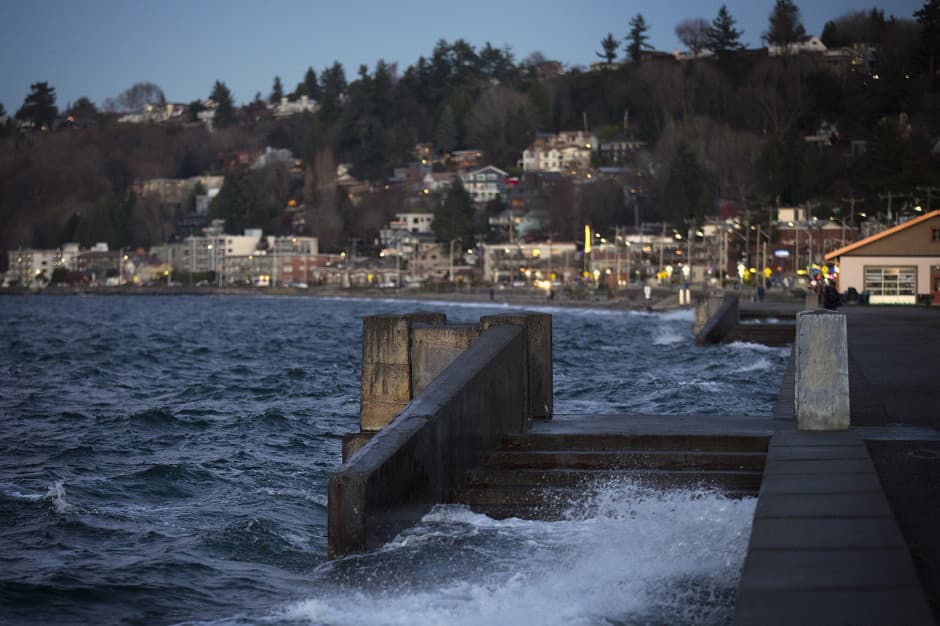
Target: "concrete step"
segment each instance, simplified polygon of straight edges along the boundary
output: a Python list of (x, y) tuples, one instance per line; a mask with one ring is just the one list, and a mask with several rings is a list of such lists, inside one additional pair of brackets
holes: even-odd
[[(644, 470), (629, 472), (593, 472), (560, 470), (552, 472), (530, 472), (533, 484), (527, 486), (516, 484), (495, 484), (500, 481), (492, 475), (488, 477), (478, 477), (479, 483), (462, 490), (456, 502), (468, 506), (474, 511), (498, 519), (513, 517), (541, 520), (557, 520), (584, 512), (594, 494), (601, 489), (616, 488), (616, 480), (628, 480), (641, 487), (660, 490), (683, 488), (701, 488), (714, 489), (731, 498), (753, 497), (757, 495), (761, 479), (760, 472), (713, 472), (705, 474), (693, 471), (671, 472)], [(516, 476), (505, 480), (520, 480), (518, 475), (527, 473), (515, 471)]]
[[(590, 513), (577, 505), (578, 500), (565, 500), (561, 497), (553, 498), (547, 498), (543, 496), (542, 501), (531, 506), (521, 506), (514, 504), (503, 505), (486, 503), (476, 504), (467, 504), (473, 512), (484, 515), (497, 520), (512, 518), (543, 521), (557, 521), (574, 518)], [(727, 497), (736, 498), (747, 497), (754, 494), (740, 494), (726, 493)]]
[(690, 487), (701, 485), (707, 485), (756, 494), (762, 479), (762, 472), (749, 470), (719, 470), (707, 472), (697, 470), (674, 470), (646, 469), (618, 470), (544, 469), (505, 469), (486, 467), (474, 471), (468, 479), (466, 490), (500, 489), (581, 488), (605, 482), (625, 480), (646, 486), (658, 488)]
[(728, 343), (737, 341), (755, 343), (771, 346), (780, 346), (793, 343), (795, 338), (795, 324), (740, 324), (731, 329), (721, 341)]
[(622, 450), (645, 451), (664, 450), (709, 451), (766, 452), (769, 442), (769, 436), (737, 435), (639, 434), (622, 433), (612, 434), (576, 433), (548, 434), (527, 433), (507, 436), (503, 441), (502, 450), (579, 451), (607, 451)]
[(765, 463), (765, 454), (760, 452), (665, 450), (498, 450), (492, 454), (484, 464), (484, 468), (519, 469), (583, 469), (587, 470), (628, 469), (693, 470), (701, 472), (731, 470), (746, 471), (762, 471)]

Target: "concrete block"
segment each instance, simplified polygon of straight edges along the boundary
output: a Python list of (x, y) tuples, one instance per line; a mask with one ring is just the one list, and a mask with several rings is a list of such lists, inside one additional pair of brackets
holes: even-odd
[(800, 312), (797, 318), (797, 330), (794, 354), (796, 368), (794, 394), (797, 425), (799, 430), (815, 430), (828, 431), (849, 429), (850, 423), (849, 388), (846, 321), (843, 314), (822, 310)]
[(796, 517), (890, 517), (892, 514), (884, 495), (877, 493), (835, 494), (807, 494), (773, 495), (767, 493), (760, 495), (754, 517), (773, 517), (777, 518)]
[(720, 343), (723, 338), (739, 323), (739, 302), (738, 295), (731, 295), (723, 296), (720, 300), (713, 296), (699, 302), (705, 311), (696, 311), (696, 318), (703, 317), (707, 314), (709, 318), (699, 327), (698, 318), (692, 329), (699, 328), (695, 335), (696, 345), (700, 346)]
[(480, 329), (474, 325), (430, 326), (415, 324), (412, 329), (411, 362), (412, 398), (416, 396), (479, 337)]
[(775, 445), (770, 447), (768, 454), (768, 461), (774, 460), (787, 461), (806, 460), (869, 459), (866, 447), (860, 443), (855, 445), (817, 446), (791, 446)]
[(768, 476), (785, 474), (812, 475), (806, 480), (814, 480), (816, 476), (831, 474), (870, 474), (875, 472), (870, 459), (855, 458), (857, 459), (813, 459), (779, 460), (768, 463), (764, 474)]
[(920, 589), (909, 588), (895, 589), (871, 589), (862, 587), (842, 590), (770, 590), (742, 589), (738, 594), (733, 622), (734, 626), (794, 626), (826, 626), (841, 625), (864, 626), (883, 626), (887, 624), (903, 624), (907, 626), (934, 625), (930, 610)]
[(769, 518), (755, 518), (748, 550), (769, 549), (800, 550), (811, 549), (848, 549), (852, 548), (865, 549), (890, 548), (904, 549), (906, 546), (894, 519), (890, 517), (854, 518)]
[(779, 590), (796, 589), (817, 590), (862, 587), (870, 588), (887, 587), (893, 588), (902, 587), (916, 588), (919, 584), (906, 549), (875, 549), (871, 550), (818, 550), (800, 551), (756, 550), (749, 552), (741, 580), (740, 589), (772, 589)]
[(873, 473), (835, 474), (812, 475), (800, 474), (765, 474), (761, 487), (761, 496), (779, 494), (792, 494), (796, 495), (807, 494), (846, 494), (869, 493), (883, 493), (877, 474)]
[(416, 312), (404, 316), (390, 315), (368, 316), (363, 321), (360, 417), (360, 428), (364, 431), (374, 431), (383, 427), (401, 411), (413, 397), (413, 385), (411, 371), (411, 355), (410, 351), (412, 328), (415, 323), (440, 325), (446, 323), (446, 315), (438, 313)]
[(342, 444), (342, 462), (344, 463), (354, 454), (360, 449), (375, 435), (375, 431), (363, 431), (356, 433), (348, 433), (343, 435)]
[(526, 333), (527, 396), (529, 397), (527, 418), (535, 418), (546, 419), (551, 417), (553, 413), (552, 329), (552, 319), (550, 314), (525, 313), (489, 316), (481, 317), (480, 326), (482, 330), (501, 325), (524, 326)]

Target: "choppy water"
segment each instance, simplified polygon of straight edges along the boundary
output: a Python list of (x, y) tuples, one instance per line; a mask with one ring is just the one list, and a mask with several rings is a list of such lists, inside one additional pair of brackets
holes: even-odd
[[(496, 521), (458, 507), (441, 507), (381, 550), (335, 562), (326, 562), (326, 480), (339, 461), (341, 434), (357, 429), (361, 317), (371, 314), (438, 309), (454, 320), (472, 320), (505, 307), (309, 298), (219, 297), (43, 297), (0, 297), (0, 622), (23, 624), (149, 623), (432, 624), (519, 624), (720, 623), (727, 620), (753, 514), (754, 500), (733, 501), (706, 491), (647, 492), (625, 482), (603, 485), (571, 505), (570, 518), (559, 522)], [(690, 313), (642, 314), (553, 308), (556, 419), (573, 419), (577, 413), (770, 414), (788, 351), (744, 344), (701, 349), (692, 345)]]

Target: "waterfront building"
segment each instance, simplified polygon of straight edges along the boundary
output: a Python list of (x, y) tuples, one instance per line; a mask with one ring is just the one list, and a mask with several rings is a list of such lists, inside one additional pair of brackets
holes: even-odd
[(936, 210), (831, 252), (824, 257), (827, 262), (837, 263), (839, 268), (838, 279), (839, 290), (845, 293), (850, 287), (861, 293), (867, 292), (871, 304), (916, 304), (919, 298), (940, 304), (940, 210)]
[(480, 248), (483, 265), (483, 280), (495, 284), (526, 284), (538, 281), (556, 280), (566, 282), (574, 279), (580, 272), (581, 255), (577, 253), (576, 246), (574, 242), (527, 242), (517, 241), (512, 243), (498, 244), (481, 244)]

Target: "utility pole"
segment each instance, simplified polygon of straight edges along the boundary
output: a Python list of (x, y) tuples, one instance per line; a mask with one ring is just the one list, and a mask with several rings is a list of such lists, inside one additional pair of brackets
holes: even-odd
[(855, 206), (856, 202), (860, 202), (864, 203), (864, 197), (855, 197), (854, 192), (847, 198), (844, 197), (840, 199), (844, 202), (850, 202), (850, 223), (854, 225)]
[(887, 218), (889, 221), (893, 219), (892, 216), (892, 201), (894, 197), (902, 197), (908, 195), (901, 192), (895, 192), (889, 191), (885, 194), (877, 194), (880, 199), (888, 199)]
[(933, 192), (940, 191), (940, 187), (924, 187), (918, 186), (915, 188), (919, 191), (926, 191), (927, 195), (927, 204), (926, 211), (928, 214), (931, 210), (931, 201)]
[(660, 244), (659, 263), (659, 268), (658, 273), (661, 273), (663, 271), (664, 259), (664, 246), (666, 231), (666, 224), (664, 221), (662, 224), (662, 228)]
[(616, 282), (619, 288), (620, 282), (621, 268), (620, 245), (619, 243), (620, 239), (620, 228), (615, 226), (615, 233), (614, 242), (616, 253), (616, 264)]

